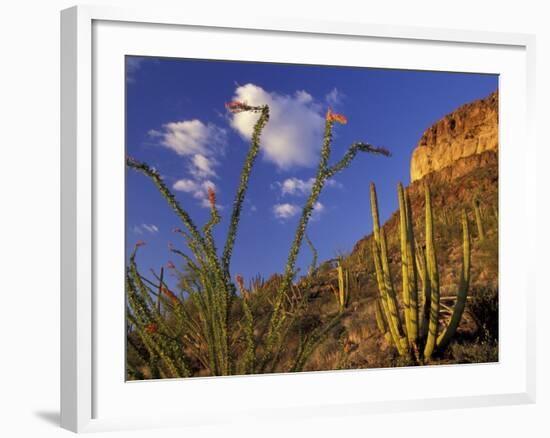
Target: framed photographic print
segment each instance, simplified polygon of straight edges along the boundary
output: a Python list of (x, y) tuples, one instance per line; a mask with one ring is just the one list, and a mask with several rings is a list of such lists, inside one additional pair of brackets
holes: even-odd
[(532, 134), (534, 41), (532, 36), (349, 24), (262, 20), (232, 22), (184, 14), (75, 6), (62, 12), (62, 426), (75, 431), (85, 431), (214, 423), (250, 417), (329, 415), (534, 402), (534, 327), (532, 253), (535, 232), (533, 143)]

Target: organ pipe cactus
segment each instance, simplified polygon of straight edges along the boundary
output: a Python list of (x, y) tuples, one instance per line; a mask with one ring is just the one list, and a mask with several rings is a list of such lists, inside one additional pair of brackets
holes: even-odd
[[(400, 216), (400, 239), (403, 313), (404, 326), (403, 327), (389, 265), (387, 244), (384, 232), (380, 227), (375, 185), (371, 183), (371, 206), (373, 222), (372, 250), (380, 298), (375, 311), (378, 327), (394, 345), (401, 356), (423, 363), (431, 358), (434, 352), (445, 349), (455, 334), (464, 312), (470, 282), (470, 235), (466, 212), (462, 211), (463, 249), (462, 265), (457, 297), (451, 317), (446, 326), (440, 334), (440, 286), (434, 235), (432, 202), (429, 188), (425, 186), (425, 251), (415, 243), (412, 211), (408, 195), (400, 183), (398, 187), (398, 193)], [(418, 277), (422, 285), (419, 294)]]
[(480, 206), (480, 200), (477, 196), (473, 203), (476, 222), (478, 237), (480, 241), (484, 241), (485, 237), (484, 227), (483, 224)]
[(349, 271), (344, 269), (341, 263), (342, 262), (338, 262), (337, 268), (338, 286), (338, 290), (334, 290), (337, 299), (340, 312), (343, 312), (347, 305), (349, 300)]
[(378, 206), (376, 191), (374, 184), (371, 184), (371, 206), (373, 221), (373, 230), (374, 238), (372, 241), (372, 250), (377, 280), (382, 306), (393, 342), (398, 350), (400, 355), (407, 355), (407, 350), (406, 346), (407, 341), (403, 334), (403, 331), (397, 305), (397, 301), (394, 288), (388, 260), (386, 239), (384, 231), (380, 229)]

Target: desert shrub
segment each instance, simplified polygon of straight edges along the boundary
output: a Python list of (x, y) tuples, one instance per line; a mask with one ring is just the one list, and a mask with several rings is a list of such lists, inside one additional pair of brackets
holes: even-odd
[(485, 363), (498, 362), (498, 342), (486, 340), (478, 343), (462, 343), (454, 342), (450, 347), (452, 356), (457, 363)]
[(480, 340), (486, 342), (497, 342), (499, 338), (499, 308), (498, 289), (488, 287), (486, 288), (478, 288), (474, 290), (468, 303), (467, 308), (469, 313), (475, 321), (478, 327), (478, 335)]
[(331, 271), (335, 268), (335, 264), (334, 261), (330, 260), (326, 261), (324, 261), (320, 264), (318, 268), (318, 272), (319, 274), (323, 274), (327, 273)]
[(489, 275), (494, 278), (498, 277), (499, 246), (498, 237), (498, 233), (493, 232), (487, 236), (484, 240), (478, 243), (478, 247), (480, 251), (479, 259), (482, 265)]

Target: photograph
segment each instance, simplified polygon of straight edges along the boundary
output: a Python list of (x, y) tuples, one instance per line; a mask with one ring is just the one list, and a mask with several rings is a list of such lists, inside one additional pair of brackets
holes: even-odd
[(161, 379), (436, 366), (464, 366), (499, 361), (499, 75), (480, 73), (180, 58), (125, 55), (125, 163), (125, 262), (125, 289), (111, 292), (125, 295), (126, 380), (131, 381)]

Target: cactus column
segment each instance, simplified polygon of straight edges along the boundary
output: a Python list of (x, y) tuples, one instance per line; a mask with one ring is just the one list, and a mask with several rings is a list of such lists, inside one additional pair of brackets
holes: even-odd
[(415, 252), (414, 245), (414, 236), (412, 218), (409, 206), (408, 196), (406, 197), (401, 182), (398, 186), (398, 191), (400, 218), (400, 239), (401, 249), (403, 300), (405, 317), (409, 346), (415, 349), (418, 337), (418, 313), (416, 271), (416, 265), (414, 257)]
[(373, 256), (375, 264), (376, 274), (383, 308), (393, 341), (401, 356), (408, 355), (406, 347), (407, 342), (404, 337), (398, 310), (397, 303), (387, 256), (387, 247), (384, 233), (380, 229), (377, 197), (374, 183), (370, 185), (371, 198), (371, 209), (372, 213), (374, 234), (373, 245)]
[(425, 221), (426, 229), (425, 233), (426, 243), (426, 257), (427, 277), (429, 281), (431, 290), (429, 319), (427, 339), (424, 351), (424, 359), (430, 359), (436, 345), (436, 341), (438, 333), (439, 325), (440, 298), (439, 283), (439, 277), (434, 240), (433, 222), (433, 218), (431, 202), (431, 194), (427, 185), (425, 188)]
[[(456, 303), (451, 317), (444, 331), (439, 334), (440, 318), (440, 286), (434, 235), (432, 202), (429, 188), (425, 186), (425, 225), (426, 251), (420, 247), (416, 248), (413, 227), (413, 217), (409, 198), (402, 185), (398, 185), (398, 193), (400, 220), (400, 241), (403, 302), (405, 326), (405, 336), (402, 327), (394, 288), (389, 266), (387, 245), (384, 231), (380, 227), (375, 186), (371, 183), (371, 206), (373, 221), (372, 251), (381, 301), (376, 303), (375, 312), (377, 325), (384, 336), (395, 345), (401, 356), (411, 358), (421, 363), (430, 359), (434, 352), (446, 348), (456, 332), (464, 311), (470, 279), (470, 236), (466, 212), (462, 211), (463, 245), (462, 267)], [(419, 303), (417, 278), (419, 275), (422, 285), (422, 303)], [(386, 324), (389, 332), (386, 332)]]

